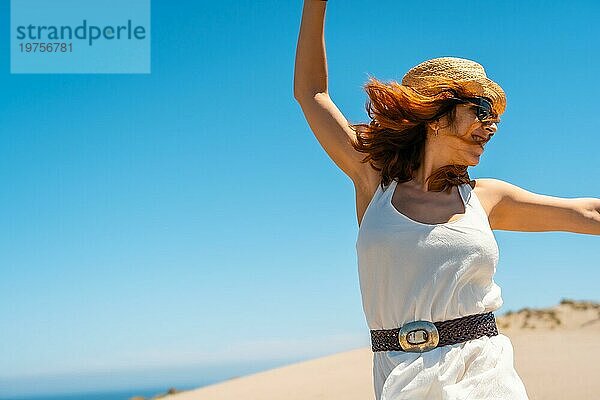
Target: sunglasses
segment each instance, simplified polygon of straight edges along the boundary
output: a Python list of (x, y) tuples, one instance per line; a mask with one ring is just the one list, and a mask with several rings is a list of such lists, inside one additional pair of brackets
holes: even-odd
[(491, 122), (500, 123), (496, 115), (493, 111), (492, 103), (485, 98), (481, 97), (465, 98), (459, 98), (453, 97), (449, 98), (463, 104), (467, 103), (472, 104), (475, 106), (476, 115), (479, 121), (484, 123)]

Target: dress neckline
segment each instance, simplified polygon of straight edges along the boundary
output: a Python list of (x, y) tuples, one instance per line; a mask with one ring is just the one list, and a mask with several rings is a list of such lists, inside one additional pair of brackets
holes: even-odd
[(388, 197), (387, 203), (394, 213), (412, 223), (424, 226), (431, 227), (444, 226), (456, 224), (464, 220), (467, 215), (468, 211), (468, 201), (466, 201), (463, 193), (463, 189), (465, 184), (461, 184), (457, 186), (458, 191), (465, 210), (461, 217), (455, 220), (442, 223), (431, 224), (418, 221), (415, 220), (402, 213), (393, 205), (392, 201), (397, 185), (398, 181), (395, 179), (393, 179), (389, 189), (391, 190), (390, 194)]

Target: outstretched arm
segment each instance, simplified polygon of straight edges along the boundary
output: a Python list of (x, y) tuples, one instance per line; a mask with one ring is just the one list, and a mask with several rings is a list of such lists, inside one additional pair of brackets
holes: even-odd
[(530, 192), (510, 183), (498, 179), (485, 178), (475, 180), (493, 204), (489, 217), (491, 229), (514, 231), (538, 232), (549, 231), (562, 231), (596, 235), (600, 235), (600, 198), (565, 198), (549, 196)]

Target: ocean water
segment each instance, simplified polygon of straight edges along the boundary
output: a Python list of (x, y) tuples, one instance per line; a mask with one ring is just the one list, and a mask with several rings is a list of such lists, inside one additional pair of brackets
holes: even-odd
[[(141, 396), (148, 399), (160, 394), (166, 393), (169, 388), (160, 387), (162, 388), (150, 389), (146, 388), (137, 390), (118, 391), (98, 392), (94, 392), (74, 393), (58, 395), (57, 394), (45, 396), (41, 395), (22, 397), (0, 397), (0, 400), (127, 400), (136, 396)], [(188, 390), (197, 388), (197, 386), (192, 387), (176, 387), (177, 390)]]
[[(314, 355), (304, 355), (300, 357), (254, 361), (241, 361), (233, 363), (229, 362), (153, 369), (120, 371), (84, 372), (75, 375), (69, 374), (15, 378), (8, 380), (3, 380), (0, 376), (0, 400), (128, 400), (136, 396), (150, 399), (155, 396), (166, 393), (172, 386), (179, 391), (192, 390), (238, 377), (283, 366), (310, 359)], [(133, 389), (123, 390), (124, 387)]]

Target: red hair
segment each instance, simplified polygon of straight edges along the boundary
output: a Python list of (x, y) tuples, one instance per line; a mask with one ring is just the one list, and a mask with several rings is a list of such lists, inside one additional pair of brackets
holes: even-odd
[[(348, 125), (356, 134), (356, 140), (352, 144), (356, 150), (367, 155), (361, 162), (369, 162), (374, 169), (381, 172), (382, 185), (388, 185), (395, 177), (401, 182), (411, 181), (415, 171), (421, 165), (427, 130), (426, 123), (447, 114), (449, 121), (453, 122), (456, 103), (451, 97), (465, 98), (479, 95), (452, 79), (440, 77), (431, 83), (429, 89), (435, 89), (436, 95), (424, 95), (407, 86), (401, 85), (394, 81), (384, 83), (370, 76), (368, 82), (363, 86), (367, 94), (366, 110), (372, 122)], [(470, 182), (466, 165), (445, 165), (435, 171), (427, 178), (429, 191), (450, 191), (452, 186)]]

